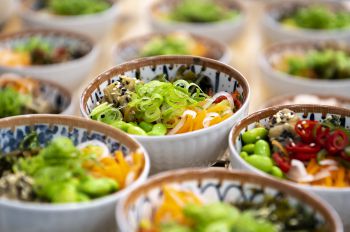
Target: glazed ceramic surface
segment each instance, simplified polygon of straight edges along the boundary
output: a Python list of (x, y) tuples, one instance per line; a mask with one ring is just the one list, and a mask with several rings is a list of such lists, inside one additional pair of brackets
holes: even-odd
[(310, 0), (306, 1), (300, 0), (286, 2), (284, 1), (278, 1), (272, 2), (266, 6), (265, 15), (262, 21), (262, 29), (268, 41), (269, 42), (273, 42), (287, 40), (303, 39), (304, 40), (329, 40), (333, 39), (338, 40), (350, 41), (350, 29), (324, 30), (318, 30), (298, 28), (290, 28), (286, 27), (279, 22), (279, 18), (284, 15), (296, 9), (304, 6), (308, 6), (314, 4), (320, 5), (321, 4), (326, 7), (333, 10), (345, 10), (350, 9), (344, 6), (345, 3), (341, 1), (323, 0)]
[(72, 91), (78, 87), (91, 70), (96, 59), (98, 51), (92, 40), (82, 35), (69, 32), (52, 30), (32, 30), (28, 31), (24, 31), (0, 36), (0, 49), (12, 48), (24, 43), (33, 37), (37, 37), (52, 44), (55, 47), (66, 46), (72, 49), (75, 49), (83, 51), (84, 55), (80, 58), (69, 61), (56, 64), (44, 65), (37, 65), (18, 67), (0, 66), (0, 72), (14, 72), (30, 76), (34, 76), (44, 80), (48, 80), (59, 84)]
[(344, 50), (350, 53), (350, 48), (349, 44), (340, 42), (330, 41), (295, 41), (291, 42), (283, 42), (272, 45), (266, 49), (260, 57), (259, 62), (263, 84), (269, 96), (273, 96), (281, 94), (291, 94), (308, 93), (338, 95), (349, 97), (350, 79), (338, 80), (321, 80), (317, 79), (313, 80), (290, 75), (286, 73), (277, 70), (273, 68), (273, 64), (277, 63), (283, 56), (283, 55), (291, 52), (304, 53), (311, 50), (328, 49), (326, 48)]
[(12, 200), (0, 199), (0, 231), (5, 232), (85, 232), (112, 231), (115, 226), (114, 219), (114, 210), (117, 200), (119, 199), (131, 189), (135, 187), (146, 179), (149, 169), (149, 162), (147, 153), (137, 142), (125, 134), (99, 123), (71, 116), (37, 115), (28, 115), (9, 118), (0, 120), (0, 153), (7, 153), (17, 149), (21, 140), (27, 135), (33, 132), (38, 133), (38, 141), (42, 146), (55, 137), (60, 136), (64, 136), (70, 138), (76, 145), (89, 140), (98, 140), (106, 144), (110, 150), (121, 149), (126, 156), (129, 151), (135, 151), (139, 149), (143, 152), (145, 160), (145, 166), (140, 176), (136, 181), (126, 188), (114, 194), (84, 203), (58, 204), (36, 203), (21, 202)]
[(80, 107), (83, 116), (87, 118), (98, 102), (103, 96), (103, 90), (109, 84), (118, 80), (120, 75), (124, 75), (141, 79), (146, 82), (149, 81), (159, 74), (167, 74), (171, 77), (175, 75), (178, 68), (184, 66), (197, 74), (201, 73), (209, 77), (214, 87), (214, 93), (221, 91), (231, 92), (237, 90), (242, 94), (244, 100), (241, 108), (232, 116), (223, 122), (205, 129), (187, 133), (175, 135), (159, 136), (142, 136), (130, 135), (141, 143), (149, 152), (152, 164), (152, 173), (172, 169), (185, 167), (204, 166), (210, 165), (221, 155), (223, 155), (227, 148), (227, 137), (231, 126), (247, 115), (250, 95), (247, 81), (240, 73), (231, 67), (210, 59), (190, 56), (160, 56), (131, 61), (115, 67), (98, 76), (84, 91), (81, 98)]
[(206, 202), (211, 202), (222, 201), (230, 203), (238, 202), (242, 200), (251, 199), (251, 201), (258, 201), (266, 194), (277, 196), (280, 195), (287, 195), (290, 203), (294, 205), (300, 203), (305, 205), (308, 210), (315, 211), (318, 218), (328, 223), (328, 231), (340, 232), (343, 231), (339, 217), (330, 206), (322, 201), (317, 197), (304, 192), (284, 183), (279, 183), (269, 178), (259, 176), (252, 174), (236, 171), (230, 172), (223, 169), (189, 169), (175, 171), (162, 174), (152, 178), (138, 188), (134, 190), (126, 197), (121, 201), (117, 208), (116, 215), (119, 228), (121, 232), (136, 232), (140, 222), (143, 219), (150, 219), (162, 200), (162, 187), (165, 185), (175, 185), (180, 188), (191, 191), (199, 195)]
[(154, 30), (158, 32), (169, 32), (177, 30), (181, 30), (200, 35), (205, 36), (218, 40), (222, 42), (229, 42), (238, 37), (238, 36), (243, 29), (245, 18), (245, 13), (243, 8), (237, 1), (223, 0), (219, 0), (215, 1), (221, 3), (228, 8), (236, 10), (239, 12), (239, 16), (235, 17), (235, 18), (212, 23), (194, 23), (178, 22), (165, 19), (161, 18), (157, 15), (157, 12), (170, 12), (174, 5), (181, 0), (160, 0), (154, 2), (150, 7), (148, 11), (148, 19)]
[(33, 28), (39, 28), (60, 29), (72, 31), (81, 33), (95, 39), (101, 39), (105, 35), (111, 30), (116, 20), (119, 11), (118, 0), (111, 0), (112, 6), (105, 11), (94, 14), (73, 16), (66, 16), (56, 15), (48, 13), (43, 12), (39, 12), (37, 8), (37, 4), (38, 0), (20, 0), (21, 4), (21, 8), (19, 12), (19, 15), (25, 24)]
[[(129, 39), (117, 44), (113, 52), (114, 59), (116, 64), (119, 64), (133, 59), (140, 58), (140, 54), (143, 47), (151, 40), (156, 37), (165, 37), (170, 34), (171, 36), (174, 32), (170, 33), (155, 33), (149, 34), (142, 36)], [(193, 34), (189, 33), (179, 32), (180, 33), (184, 33), (185, 36), (190, 36), (190, 38), (199, 43), (205, 46), (208, 50), (205, 56), (206, 57), (220, 61), (224, 63), (229, 63), (231, 60), (231, 56), (229, 48), (224, 44), (218, 41), (210, 39), (206, 37)]]
[[(321, 121), (330, 115), (334, 115), (341, 116), (341, 121), (343, 126), (349, 129), (350, 127), (350, 110), (328, 106), (306, 105), (288, 105), (284, 106), (280, 106), (268, 108), (250, 115), (244, 119), (232, 129), (229, 138), (229, 144), (231, 165), (233, 168), (247, 170), (260, 175), (265, 176), (269, 175), (255, 168), (242, 159), (239, 154), (242, 147), (242, 142), (241, 135), (246, 131), (254, 128), (256, 122), (266, 125), (268, 124), (269, 118), (283, 108), (287, 108), (297, 113), (301, 119), (307, 119)], [(318, 195), (333, 206), (339, 214), (343, 221), (344, 225), (350, 228), (350, 223), (348, 219), (350, 216), (349, 207), (350, 209), (350, 202), (347, 200), (350, 194), (350, 188), (331, 188), (303, 185), (287, 181), (291, 184), (299, 188)], [(280, 182), (288, 182), (280, 180)]]

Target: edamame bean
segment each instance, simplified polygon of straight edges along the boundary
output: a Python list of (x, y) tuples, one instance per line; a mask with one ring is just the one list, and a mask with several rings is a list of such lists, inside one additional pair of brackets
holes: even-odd
[(77, 201), (79, 197), (79, 193), (75, 185), (69, 183), (61, 185), (59, 189), (57, 189), (57, 191), (52, 197), (52, 202), (57, 203), (62, 203), (75, 202)]
[(150, 135), (155, 136), (165, 135), (167, 133), (167, 129), (165, 125), (161, 123), (158, 123), (154, 125), (151, 131), (146, 134)]
[(129, 124), (123, 121), (116, 121), (110, 124), (110, 125), (114, 127), (124, 131), (125, 132), (127, 132), (129, 125)]
[(95, 197), (106, 195), (117, 190), (118, 188), (118, 184), (113, 180), (109, 178), (89, 178), (81, 183), (79, 187), (80, 190), (84, 193), (90, 196)]
[(249, 154), (250, 154), (254, 153), (255, 145), (256, 144), (248, 144), (242, 147), (242, 151), (244, 151), (248, 153)]
[(282, 170), (278, 167), (277, 166), (273, 166), (271, 172), (272, 175), (279, 178), (283, 178), (283, 174)]
[(270, 147), (268, 142), (264, 140), (261, 139), (259, 140), (255, 143), (254, 150), (254, 152), (252, 153), (259, 155), (270, 157), (271, 155)]
[(139, 127), (140, 127), (146, 132), (150, 132), (152, 129), (153, 128), (153, 124), (151, 123), (149, 123), (144, 121), (140, 123), (139, 122)]
[(129, 125), (127, 131), (127, 133), (137, 135), (147, 135), (147, 133), (141, 128), (137, 126)]
[(243, 133), (242, 138), (244, 143), (247, 144), (255, 143), (257, 140), (266, 138), (267, 134), (268, 133), (266, 129), (262, 127), (258, 127), (253, 129), (252, 129)]
[(254, 154), (249, 156), (246, 159), (247, 162), (258, 169), (263, 171), (265, 172), (269, 172), (271, 171), (273, 166), (273, 162), (272, 162), (271, 158), (264, 156)]
[(244, 159), (244, 160), (249, 156), (247, 152), (243, 151), (240, 153), (240, 157)]

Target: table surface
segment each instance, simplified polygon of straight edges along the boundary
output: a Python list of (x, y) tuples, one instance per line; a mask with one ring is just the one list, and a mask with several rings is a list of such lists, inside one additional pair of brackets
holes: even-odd
[[(242, 73), (248, 79), (251, 89), (250, 113), (255, 111), (261, 107), (265, 100), (267, 95), (260, 83), (260, 75), (257, 63), (257, 59), (263, 46), (262, 37), (259, 28), (259, 20), (261, 16), (263, 3), (258, 1), (248, 1), (242, 0), (242, 2), (249, 10), (246, 17), (245, 28), (236, 40), (229, 44), (232, 55), (231, 65)], [(97, 43), (100, 48), (98, 61), (90, 74), (81, 85), (79, 89), (74, 94), (75, 114), (80, 116), (79, 109), (79, 101), (80, 95), (83, 90), (88, 84), (92, 80), (99, 74), (116, 65), (113, 61), (112, 54), (113, 47), (119, 42), (135, 36), (146, 34), (152, 31), (145, 17), (147, 4), (151, 1), (135, 0), (122, 0), (120, 3), (120, 12), (112, 31)], [(15, 15), (6, 25), (1, 33), (5, 33), (14, 32), (23, 29), (20, 20)]]

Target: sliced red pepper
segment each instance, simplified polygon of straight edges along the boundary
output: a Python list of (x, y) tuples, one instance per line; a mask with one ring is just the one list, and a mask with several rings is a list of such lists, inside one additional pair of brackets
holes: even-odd
[(302, 161), (308, 161), (317, 157), (317, 153), (294, 153), (290, 156), (294, 159), (296, 159)]
[(293, 146), (292, 144), (287, 145), (286, 148), (288, 152), (295, 153), (316, 153), (321, 150), (321, 147), (319, 145), (311, 146), (309, 145), (311, 144), (298, 143)]
[(272, 156), (273, 159), (278, 167), (285, 173), (287, 173), (291, 167), (289, 160), (282, 156), (277, 152), (275, 152)]
[(216, 104), (221, 102), (222, 101), (228, 99), (223, 95), (218, 97), (217, 97), (213, 103), (215, 103)]
[(345, 151), (341, 151), (340, 153), (340, 157), (345, 160), (348, 161), (350, 161), (350, 156), (346, 154), (346, 152)]
[(319, 125), (315, 127), (317, 127), (315, 135), (316, 141), (317, 144), (321, 146), (325, 146), (328, 139), (330, 135), (330, 129), (329, 127), (325, 127), (320, 124)]
[(326, 148), (327, 150), (330, 154), (334, 154), (344, 149), (348, 144), (349, 143), (347, 135), (341, 130), (335, 130), (329, 137), (326, 144)]
[(310, 143), (314, 141), (313, 133), (313, 129), (318, 122), (317, 121), (307, 120), (300, 120), (296, 123), (295, 128), (295, 130), (297, 134), (301, 137), (302, 141), (307, 142), (305, 143)]

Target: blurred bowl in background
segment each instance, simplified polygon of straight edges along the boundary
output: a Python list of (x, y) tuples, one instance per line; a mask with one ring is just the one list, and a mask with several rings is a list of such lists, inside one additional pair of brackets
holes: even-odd
[(95, 39), (99, 39), (106, 35), (112, 28), (116, 20), (119, 10), (118, 0), (105, 0), (111, 4), (108, 9), (97, 13), (86, 14), (82, 15), (60, 15), (54, 14), (49, 11), (45, 9), (42, 9), (43, 5), (43, 0), (20, 0), (21, 4), (20, 5), (19, 15), (25, 24), (31, 27), (38, 28), (59, 29), (68, 30), (84, 34), (89, 36)]
[[(350, 9), (346, 7), (342, 1), (322, 0), (311, 0), (307, 1), (297, 0), (292, 1), (277, 1), (269, 3), (266, 7), (265, 11), (265, 15), (262, 22), (262, 29), (268, 42), (274, 42), (283, 40), (304, 39), (315, 40), (328, 39), (343, 40), (350, 41), (350, 26), (342, 29), (312, 29), (302, 28), (294, 26), (289, 26), (283, 25), (280, 21), (281, 17), (287, 16), (296, 10), (305, 7), (317, 5), (318, 6), (322, 6), (333, 11), (345, 11), (350, 13)], [(316, 15), (315, 17), (321, 18)]]
[(214, 3), (224, 7), (226, 9), (233, 10), (239, 13), (234, 17), (214, 22), (195, 22), (176, 21), (169, 18), (169, 14), (173, 11), (174, 7), (178, 5), (182, 0), (159, 0), (153, 2), (153, 3), (148, 10), (148, 15), (150, 24), (156, 32), (169, 32), (179, 30), (181, 30), (200, 35), (208, 37), (224, 42), (229, 42), (238, 37), (241, 33), (245, 19), (245, 13), (243, 8), (238, 1), (224, 0), (218, 0), (214, 1)]
[[(269, 96), (274, 96), (284, 94), (297, 94), (314, 93), (319, 94), (349, 96), (350, 78), (338, 79), (314, 79), (304, 78), (300, 76), (291, 75), (285, 72), (278, 70), (276, 66), (287, 68), (281, 62), (291, 55), (296, 55), (299, 57), (305, 57), (306, 52), (313, 51), (323, 51), (328, 50), (343, 51), (347, 54), (350, 54), (350, 48), (348, 44), (334, 41), (291, 41), (289, 42), (283, 42), (274, 44), (265, 49), (259, 60), (259, 64), (262, 75), (261, 75), (263, 83)], [(346, 70), (350, 71), (350, 69), (346, 69)]]
[[(65, 87), (71, 91), (75, 90), (83, 81), (86, 78), (93, 67), (97, 58), (98, 50), (94, 42), (90, 39), (82, 35), (71, 32), (54, 30), (39, 29), (37, 30), (28, 30), (0, 36), (0, 50), (3, 54), (1, 58), (0, 72), (13, 72), (29, 76), (33, 76), (43, 80), (48, 80), (59, 84)], [(44, 64), (48, 61), (46, 57), (40, 50), (39, 52), (34, 50), (30, 53), (35, 55), (36, 58), (44, 62), (40, 65), (31, 65), (27, 60), (33, 60), (33, 55), (23, 58), (23, 49), (31, 49), (33, 38), (35, 41), (35, 46), (40, 46), (46, 43), (44, 50), (45, 50), (49, 47), (59, 53), (63, 49), (70, 54), (74, 53), (78, 54), (76, 59), (73, 54), (72, 59), (50, 64)], [(12, 55), (12, 51), (16, 51), (16, 55)], [(28, 64), (23, 65), (22, 62), (23, 61)], [(16, 49), (20, 49), (17, 54)], [(19, 61), (19, 65), (16, 63)]]
[[(158, 33), (153, 33), (125, 40), (117, 44), (113, 52), (113, 56), (116, 64), (118, 64), (137, 58), (145, 56), (168, 55), (192, 55), (205, 57), (217, 60), (228, 64), (231, 60), (231, 53), (229, 48), (224, 44), (218, 41), (202, 36), (182, 31), (176, 31), (178, 32)], [(181, 51), (184, 51), (188, 54), (181, 54)]]

